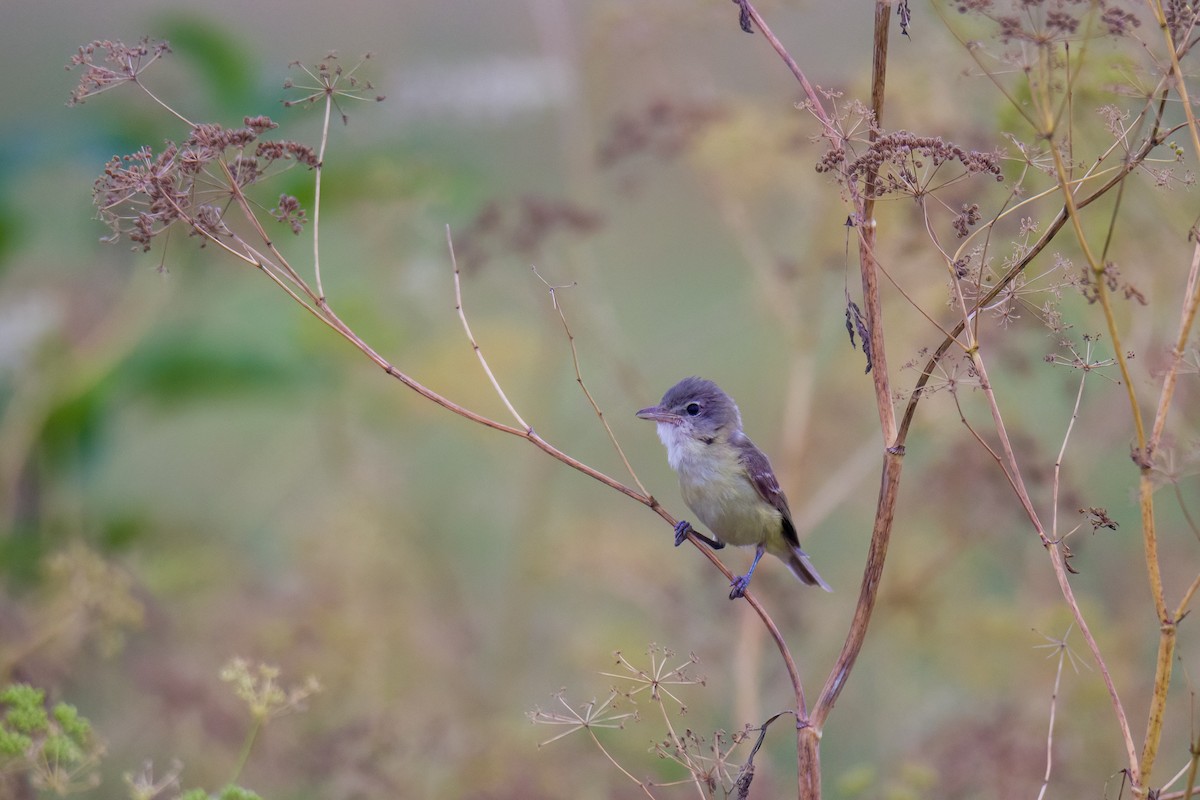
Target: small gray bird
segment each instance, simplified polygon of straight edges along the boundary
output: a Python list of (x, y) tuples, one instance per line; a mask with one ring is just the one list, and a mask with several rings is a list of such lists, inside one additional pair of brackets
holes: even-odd
[(812, 565), (808, 555), (801, 549), (787, 501), (766, 455), (743, 433), (740, 412), (734, 400), (711, 381), (689, 376), (667, 391), (658, 405), (638, 410), (637, 417), (657, 422), (657, 432), (667, 451), (669, 465), (678, 475), (684, 501), (716, 538), (710, 538), (693, 530), (689, 522), (680, 520), (675, 529), (675, 545), (680, 545), (691, 531), (716, 550), (728, 544), (757, 547), (754, 559), (747, 573), (732, 580), (730, 600), (743, 596), (765, 551), (781, 559), (803, 583), (832, 591)]

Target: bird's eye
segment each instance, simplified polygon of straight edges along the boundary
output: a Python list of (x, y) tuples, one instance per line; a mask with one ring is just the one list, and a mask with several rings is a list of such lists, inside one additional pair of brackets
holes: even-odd
[(700, 406), (697, 402), (693, 402), (688, 404), (685, 408), (686, 413), (691, 416), (695, 416), (699, 414), (700, 410)]

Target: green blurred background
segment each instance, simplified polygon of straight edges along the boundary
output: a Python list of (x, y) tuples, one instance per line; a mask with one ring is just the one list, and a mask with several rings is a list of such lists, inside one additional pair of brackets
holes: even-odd
[[(268, 797), (642, 797), (580, 733), (539, 749), (557, 730), (531, 726), (525, 714), (564, 687), (572, 704), (607, 697), (615, 649), (645, 665), (650, 642), (697, 655), (707, 685), (683, 687), (684, 726), (706, 735), (759, 722), (790, 702), (779, 658), (744, 604), (730, 604), (722, 578), (653, 514), (520, 442), (450, 416), (388, 378), (252, 271), (176, 235), (164, 256), (101, 243), (89, 190), (108, 157), (185, 133), (128, 85), (70, 110), (67, 58), (89, 39), (169, 39), (176, 52), (146, 82), (192, 118), (238, 125), (244, 115), (271, 114), (286, 137), (316, 142), (319, 113), (278, 104), (289, 61), (375, 54), (364, 70), (387, 101), (346, 106), (350, 124), (335, 126), (326, 160), (321, 254), (326, 293), (345, 321), (401, 370), (466, 406), (508, 422), (457, 321), (444, 225), (454, 230), (474, 333), (516, 407), (548, 441), (622, 481), (629, 478), (576, 384), (568, 341), (537, 270), (560, 290), (587, 382), (642, 480), (674, 514), (685, 513), (653, 428), (632, 416), (686, 374), (715, 378), (740, 402), (750, 435), (773, 457), (810, 553), (836, 593), (808, 592), (770, 561), (754, 583), (794, 649), (811, 698), (834, 660), (853, 609), (875, 503), (880, 440), (871, 384), (844, 331), (845, 289), (859, 295), (837, 188), (812, 169), (821, 152), (793, 81), (760, 35), (745, 36), (729, 2), (179, 3), (10, 2), (1, 13), (0, 242), (0, 665), (92, 718), (108, 749), (95, 797), (125, 797), (121, 776), (151, 758), (161, 774), (178, 758), (184, 786), (220, 786), (231, 774), (249, 722), (216, 674), (232, 655), (280, 665), (288, 683), (316, 674), (324, 688), (305, 713), (270, 724), (239, 781)], [(951, 396), (940, 393), (924, 402), (910, 446), (893, 548), (872, 633), (822, 740), (828, 797), (1030, 797), (1041, 783), (1055, 662), (1041, 646), (1070, 624), (1046, 558), (1000, 473), (961, 425)], [(1060, 514), (1074, 527), (1079, 506), (1105, 506), (1121, 528), (1075, 537), (1076, 588), (1141, 735), (1157, 631), (1145, 586), (1122, 390), (1096, 375), (1067, 455)], [(888, 123), (990, 150), (1014, 124), (987, 82), (961, 76), (970, 60), (923, 5), (911, 40), (894, 41)], [(990, 336), (994, 380), (1042, 512), (1079, 375), (1042, 363), (1057, 341), (1029, 314)], [(1152, 310), (1120, 306), (1149, 393), (1170, 311), (1188, 251), (1180, 233), (1196, 214), (1193, 195), (1158, 193), (1147, 183), (1130, 190), (1133, 222), (1161, 224), (1164, 236), (1116, 245), (1148, 268), (1138, 279)], [(762, 9), (814, 81), (862, 97), (869, 66), (870, 3), (768, 3)], [(1123, 762), (1111, 710), (1096, 671), (1064, 671), (1053, 787), (1098, 795)], [(946, 320), (944, 269), (926, 246), (911, 203), (881, 206), (883, 256), (914, 298)], [(643, 707), (644, 720), (600, 735), (632, 774), (661, 782), (684, 773), (647, 750), (663, 728)], [(889, 354), (899, 390), (916, 380), (902, 365), (940, 337), (889, 290)], [(1168, 491), (1162, 498), (1164, 567), (1173, 596), (1193, 577), (1196, 545)], [(768, 737), (752, 797), (785, 796), (793, 780), (794, 740), (783, 728)], [(1170, 719), (1161, 771), (1173, 774), (1187, 754), (1187, 715)], [(1196, 437), (1193, 375), (1181, 387), (1181, 442)], [(1069, 296), (1063, 309), (1080, 333), (1100, 330), (1095, 310)], [(1183, 636), (1181, 684), (1196, 664), (1196, 640)], [(312, 197), (299, 171), (271, 190)], [(304, 236), (284, 244), (297, 266), (311, 263)], [(967, 415), (984, 425), (987, 411), (966, 391)], [(743, 571), (750, 554), (725, 551), (732, 570)], [(622, 119), (647, 138), (616, 139)]]

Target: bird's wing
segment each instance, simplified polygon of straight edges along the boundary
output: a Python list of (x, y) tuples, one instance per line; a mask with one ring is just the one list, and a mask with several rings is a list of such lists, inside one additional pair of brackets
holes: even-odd
[(799, 547), (798, 536), (792, 521), (787, 500), (766, 455), (750, 442), (750, 447), (740, 448), (739, 459), (746, 470), (750, 480), (760, 497), (782, 513), (783, 534), (790, 545)]

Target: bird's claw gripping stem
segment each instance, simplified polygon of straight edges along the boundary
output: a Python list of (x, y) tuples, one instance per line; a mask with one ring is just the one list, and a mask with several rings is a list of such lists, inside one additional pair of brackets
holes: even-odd
[(687, 520), (680, 520), (675, 526), (674, 530), (675, 534), (675, 546), (678, 547), (688, 538), (689, 533), (694, 535), (711, 548), (715, 550), (719, 550), (725, 547), (725, 543), (713, 538), (711, 538), (695, 530)]
[(731, 590), (728, 597), (732, 600), (736, 600), (744, 596), (749, 586), (754, 571), (765, 552), (765, 546), (761, 544), (757, 547), (754, 559), (749, 569), (745, 575), (735, 577), (731, 582)]

